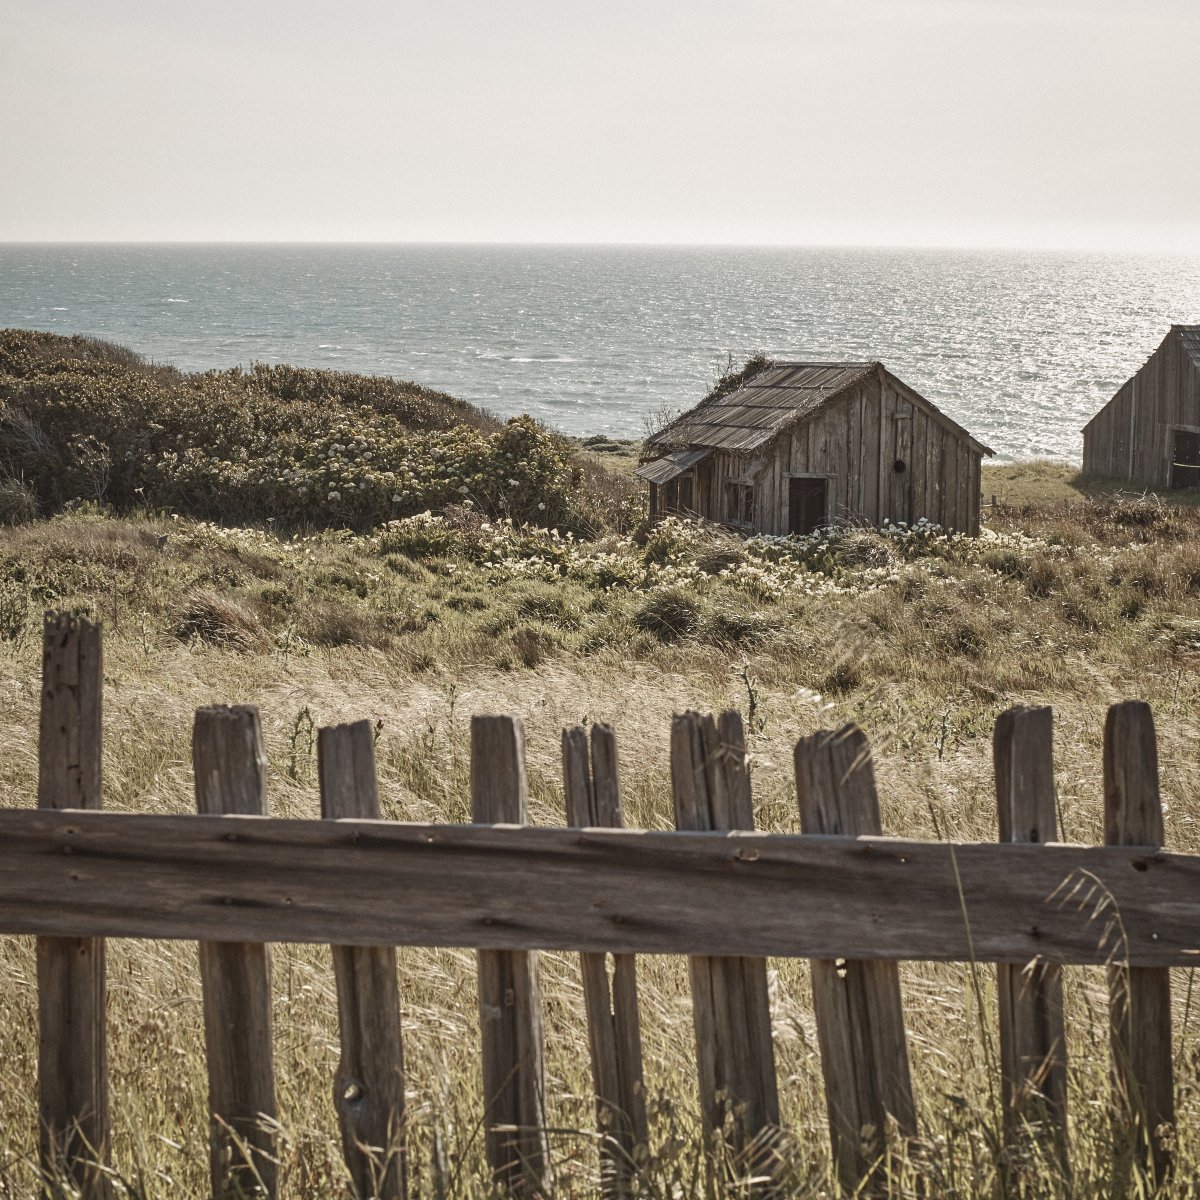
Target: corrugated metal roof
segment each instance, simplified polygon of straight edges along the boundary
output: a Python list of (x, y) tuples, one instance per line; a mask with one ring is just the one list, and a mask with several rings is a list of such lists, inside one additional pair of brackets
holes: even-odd
[(656, 485), (661, 485), (673, 479), (712, 454), (713, 449), (699, 449), (677, 451), (664, 457), (642, 465), (635, 469), (635, 474), (646, 481)]
[(766, 444), (785, 428), (807, 417), (878, 366), (876, 362), (840, 363), (775, 362), (734, 392), (696, 407), (650, 438), (646, 444), (657, 449), (673, 446), (699, 446), (736, 451), (752, 451)]

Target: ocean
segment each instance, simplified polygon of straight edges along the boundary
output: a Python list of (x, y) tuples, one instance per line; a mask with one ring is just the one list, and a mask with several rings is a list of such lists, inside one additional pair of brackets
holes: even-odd
[(779, 359), (877, 359), (997, 451), (998, 460), (1043, 457), (1079, 461), (1082, 426), (1159, 344), (1171, 323), (1200, 323), (1200, 257), (894, 249), (489, 245), (0, 244), (0, 325), (95, 335), (127, 345), (154, 360), (191, 370), (280, 362), (412, 379), (482, 405), (502, 417), (527, 412), (569, 434), (638, 438), (665, 415), (696, 403), (721, 371), (760, 350)]

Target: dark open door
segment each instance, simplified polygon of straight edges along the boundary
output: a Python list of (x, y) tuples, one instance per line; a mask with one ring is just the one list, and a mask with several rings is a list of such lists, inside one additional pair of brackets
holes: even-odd
[(1170, 477), (1170, 485), (1171, 489), (1200, 487), (1200, 432), (1196, 432), (1178, 429), (1173, 431), (1173, 450)]
[(789, 478), (789, 534), (807, 535), (826, 523), (826, 500), (827, 480), (823, 478), (794, 478)]

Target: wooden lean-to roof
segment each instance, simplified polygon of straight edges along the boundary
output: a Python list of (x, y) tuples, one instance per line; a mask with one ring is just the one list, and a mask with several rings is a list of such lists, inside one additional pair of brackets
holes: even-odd
[(774, 362), (732, 393), (702, 403), (647, 439), (646, 450), (655, 455), (683, 448), (705, 448), (746, 454), (760, 449), (786, 429), (806, 419), (874, 372), (885, 372), (910, 400), (918, 403), (984, 455), (994, 453), (946, 415), (887, 372), (881, 362), (875, 361), (855, 363)]

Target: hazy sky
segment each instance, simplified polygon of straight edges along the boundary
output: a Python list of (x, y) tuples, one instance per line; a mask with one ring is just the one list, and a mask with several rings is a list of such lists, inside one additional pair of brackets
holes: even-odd
[(1200, 0), (338, 0), (0, 0), (0, 240), (407, 240), (712, 242), (1060, 246), (1200, 251)]

